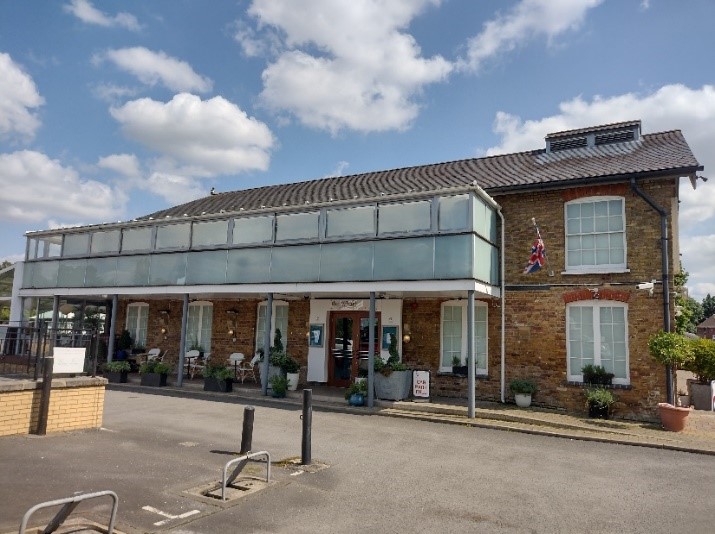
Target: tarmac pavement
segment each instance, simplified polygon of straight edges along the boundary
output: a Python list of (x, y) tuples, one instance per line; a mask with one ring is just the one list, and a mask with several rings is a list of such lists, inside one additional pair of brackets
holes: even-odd
[[(647, 424), (613, 421), (598, 422), (539, 409), (520, 410), (509, 406), (479, 404), (476, 420), (466, 419), (466, 408), (452, 403), (381, 403), (377, 408), (350, 408), (334, 390), (314, 389), (313, 465), (306, 473), (289, 461), (300, 455), (301, 393), (279, 400), (261, 396), (257, 387), (238, 387), (234, 394), (208, 394), (192, 383), (182, 388), (143, 388), (130, 384), (108, 388), (103, 430), (36, 436), (0, 438), (0, 532), (16, 532), (23, 513), (37, 502), (110, 488), (120, 495), (119, 529), (124, 532), (342, 532), (356, 529), (365, 532), (566, 532), (599, 531), (664, 532), (681, 528), (686, 513), (690, 532), (706, 532), (715, 520), (709, 493), (715, 482), (712, 466), (715, 440), (708, 429), (675, 434)], [(222, 467), (240, 448), (243, 409), (248, 403), (257, 407), (252, 450), (268, 449), (273, 459), (271, 486), (226, 504), (197, 494), (219, 480)], [(98, 521), (109, 516), (108, 500), (82, 504), (76, 514)], [(690, 450), (693, 454), (591, 444), (594, 440), (664, 449)], [(585, 487), (598, 496), (599, 505), (583, 508)], [(252, 465), (248, 474), (257, 479), (263, 475), (263, 465)], [(49, 521), (50, 513), (37, 512), (32, 524)], [(604, 506), (613, 510), (606, 518), (597, 512)], [(616, 478), (603, 477), (605, 470), (620, 473)]]

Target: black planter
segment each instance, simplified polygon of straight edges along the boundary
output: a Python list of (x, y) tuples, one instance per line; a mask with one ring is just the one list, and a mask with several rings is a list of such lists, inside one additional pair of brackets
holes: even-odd
[(233, 379), (230, 378), (226, 379), (219, 379), (211, 377), (212, 378), (206, 378), (205, 377), (203, 391), (221, 392), (232, 392)]
[(128, 379), (128, 371), (115, 372), (109, 371), (104, 371), (103, 376), (111, 383), (127, 383)]
[(468, 367), (469, 366), (466, 365), (462, 366), (452, 366), (452, 372), (454, 375), (461, 376), (467, 376), (468, 372)]
[(589, 418), (609, 419), (609, 406), (602, 406), (594, 404), (589, 404), (588, 411)]
[(167, 374), (151, 373), (146, 373), (141, 375), (141, 385), (144, 386), (162, 387), (167, 385)]

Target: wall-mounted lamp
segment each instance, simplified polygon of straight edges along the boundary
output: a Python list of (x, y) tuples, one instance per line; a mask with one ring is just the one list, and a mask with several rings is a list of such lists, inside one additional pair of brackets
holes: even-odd
[(227, 333), (230, 337), (234, 337), (235, 335), (235, 330), (232, 328), (230, 328)]
[(228, 309), (227, 311), (226, 309), (226, 314), (231, 315), (235, 315), (239, 312), (237, 310), (233, 309)]
[(410, 343), (411, 339), (411, 334), (410, 325), (408, 324), (404, 324), (403, 327), (403, 337), (402, 339), (403, 343)]
[(162, 327), (160, 330), (160, 331), (162, 335), (166, 335), (167, 333), (167, 329), (166, 327)]
[(159, 312), (162, 315), (170, 315), (170, 310), (166, 309), (159, 310)]

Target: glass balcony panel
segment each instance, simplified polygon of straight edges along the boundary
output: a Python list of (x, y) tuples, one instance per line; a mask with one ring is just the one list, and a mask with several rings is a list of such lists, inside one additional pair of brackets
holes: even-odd
[(150, 261), (149, 284), (154, 286), (169, 285), (184, 285), (186, 278), (186, 253), (172, 254), (152, 255)]
[(79, 288), (84, 286), (86, 263), (86, 259), (81, 259), (77, 260), (66, 260), (59, 263), (57, 282), (57, 287), (68, 287)]
[(33, 279), (32, 286), (36, 288), (44, 288), (57, 287), (57, 281), (59, 261), (46, 261), (44, 262), (39, 262), (35, 263), (33, 271)]
[(431, 227), (431, 201), (418, 201), (412, 202), (380, 205), (378, 209), (379, 227), (379, 235), (398, 232), (428, 231)]
[(258, 248), (256, 249), (248, 249), (230, 250), (228, 253), (227, 276), (227, 283), (264, 283), (270, 280), (271, 248)]
[(89, 248), (89, 236), (88, 232), (83, 234), (68, 234), (65, 236), (64, 243), (63, 256), (68, 256), (87, 255)]
[(308, 240), (316, 240), (318, 237), (318, 232), (319, 212), (312, 212), (310, 213), (299, 213), (280, 215), (276, 216), (276, 241), (299, 240), (299, 239)]
[(363, 281), (372, 280), (373, 243), (367, 242), (347, 243), (324, 244), (321, 249), (320, 281)]
[(271, 282), (281, 283), (284, 282), (312, 282), (319, 281), (320, 253), (320, 245), (307, 245), (305, 246), (281, 247), (274, 248), (272, 252), (271, 263)]
[(273, 226), (274, 218), (272, 215), (259, 217), (241, 218), (234, 219), (233, 244), (239, 245), (240, 244), (269, 243), (273, 241)]
[(468, 228), (469, 205), (469, 195), (464, 195), (439, 198), (439, 230), (464, 230)]
[(433, 266), (434, 238), (403, 239), (374, 242), (374, 263), (373, 280), (428, 280), (433, 278), (434, 272)]
[[(473, 248), (472, 244), (473, 236), (469, 235), (447, 236), (436, 237), (435, 242), (435, 278), (440, 279), (471, 278), (472, 268)], [(483, 257), (477, 256), (477, 262), (487, 262), (490, 268), (491, 259), (489, 256)]]
[(228, 229), (228, 220), (220, 220), (222, 221), (193, 222), (192, 241), (192, 247), (198, 247), (224, 245), (227, 243)]
[(327, 210), (327, 217), (326, 237), (352, 236), (359, 235), (375, 235), (375, 206), (361, 206), (363, 207)]
[(91, 254), (110, 253), (115, 253), (119, 251), (120, 234), (120, 230), (113, 230), (109, 231), (96, 232), (92, 235), (91, 248)]
[(494, 255), (495, 247), (479, 238), (474, 238), (474, 278), (493, 285), (498, 278), (498, 271), (495, 267)]
[(222, 250), (220, 251), (194, 252), (188, 254), (186, 281), (187, 284), (224, 284), (226, 281), (226, 273), (227, 251)]
[(144, 228), (126, 229), (122, 230), (122, 252), (139, 251), (147, 251), (151, 249), (151, 239), (152, 227), (142, 227)]
[(117, 263), (117, 271), (116, 286), (145, 286), (148, 284), (149, 272), (150, 256), (135, 256), (131, 257), (119, 257)]
[(117, 273), (117, 257), (110, 257), (108, 258), (91, 258), (87, 262), (85, 281), (85, 287), (112, 287), (116, 285)]
[(174, 224), (157, 227), (156, 246), (156, 250), (167, 249), (185, 249), (189, 247), (190, 224), (187, 223), (183, 224)]

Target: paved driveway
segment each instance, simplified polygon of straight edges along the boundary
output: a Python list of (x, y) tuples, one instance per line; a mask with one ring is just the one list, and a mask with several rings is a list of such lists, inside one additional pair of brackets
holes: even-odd
[[(229, 532), (628, 532), (711, 532), (715, 521), (712, 493), (715, 483), (715, 461), (711, 456), (527, 435), (508, 432), (380, 417), (315, 412), (313, 418), (313, 460), (329, 465), (325, 470), (301, 474), (276, 466), (273, 486), (226, 506), (187, 495), (184, 490), (217, 481), (222, 466), (240, 446), (243, 405), (127, 392), (107, 391), (104, 430), (37, 437), (0, 438), (0, 532), (16, 531), (23, 513), (35, 503), (83, 492), (111, 489), (120, 495), (119, 527), (126, 532), (224, 533)], [(255, 416), (253, 450), (267, 449), (275, 460), (300, 456), (300, 411), (257, 406)], [(80, 510), (87, 516), (107, 514), (107, 505), (101, 501)]]

